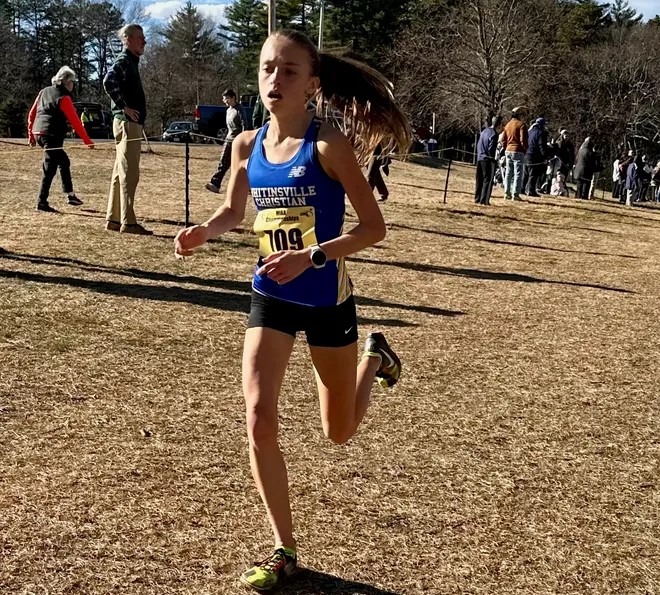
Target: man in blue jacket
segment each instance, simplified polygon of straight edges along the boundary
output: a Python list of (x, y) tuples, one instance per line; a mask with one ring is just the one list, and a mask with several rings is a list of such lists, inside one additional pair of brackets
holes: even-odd
[(501, 129), (502, 119), (500, 116), (494, 116), (491, 121), (491, 126), (484, 129), (481, 134), (477, 146), (477, 165), (476, 176), (475, 203), (485, 205), (489, 205), (496, 168), (496, 159), (495, 159), (499, 133)]
[(544, 118), (538, 118), (529, 130), (529, 142), (527, 151), (525, 156), (526, 178), (526, 187), (525, 194), (532, 197), (539, 197), (538, 188), (546, 168), (547, 150), (548, 141)]

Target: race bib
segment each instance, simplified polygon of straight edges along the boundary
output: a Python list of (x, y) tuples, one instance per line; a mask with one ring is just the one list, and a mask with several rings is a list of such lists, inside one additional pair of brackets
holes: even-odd
[(318, 243), (315, 233), (315, 208), (310, 206), (302, 206), (300, 207), (272, 208), (259, 211), (254, 223), (254, 230), (259, 240), (259, 256), (264, 257), (274, 252), (285, 250), (300, 250)]

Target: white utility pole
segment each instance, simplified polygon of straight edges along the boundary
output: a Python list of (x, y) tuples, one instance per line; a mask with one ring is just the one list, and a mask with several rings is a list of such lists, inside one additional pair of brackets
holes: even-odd
[(268, 0), (268, 36), (275, 32), (276, 14), (276, 0)]
[(323, 49), (323, 41), (324, 19), (324, 0), (321, 0), (320, 5), (319, 25), (318, 42), (318, 49), (321, 50)]

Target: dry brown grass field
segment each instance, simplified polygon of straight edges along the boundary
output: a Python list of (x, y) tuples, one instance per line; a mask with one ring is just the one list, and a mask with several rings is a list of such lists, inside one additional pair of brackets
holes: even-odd
[[(395, 161), (389, 181), (391, 200), (382, 206), (389, 230), (384, 242), (355, 256), (348, 265), (355, 284), (362, 338), (371, 330), (383, 329), (405, 362), (401, 383), (387, 392), (377, 387), (363, 427), (346, 446), (335, 446), (323, 438), (310, 361), (303, 339), (298, 340), (280, 400), (281, 440), (288, 464), (302, 572), (278, 592), (293, 595), (430, 595), (660, 594), (660, 320), (660, 209), (653, 204), (627, 209), (610, 200), (544, 198), (505, 204), (498, 189), (489, 208), (472, 204), (472, 167), (452, 167), (447, 204), (441, 204), (446, 170)], [(74, 182), (84, 207), (67, 207), (56, 179), (50, 198), (61, 214), (35, 212), (41, 157), (40, 150), (3, 142), (0, 151), (0, 591), (5, 595), (101, 594), (222, 595), (244, 592), (235, 579), (248, 563), (266, 554), (272, 540), (249, 470), (240, 383), (240, 356), (255, 254), (250, 211), (242, 230), (232, 231), (184, 261), (174, 260), (172, 241), (184, 218), (184, 163), (182, 146), (154, 145), (155, 154), (143, 154), (137, 213), (156, 236), (144, 238), (103, 231), (106, 197), (114, 156), (112, 144), (89, 151), (71, 145)], [(215, 167), (218, 147), (193, 146), (191, 164), (192, 220), (199, 222), (211, 214), (220, 199), (202, 188)]]

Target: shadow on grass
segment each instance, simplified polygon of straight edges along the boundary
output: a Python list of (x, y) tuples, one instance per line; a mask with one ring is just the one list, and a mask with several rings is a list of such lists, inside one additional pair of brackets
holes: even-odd
[(303, 568), (297, 571), (289, 581), (275, 592), (279, 595), (402, 595), (393, 591), (385, 590), (363, 583), (347, 580), (328, 574), (309, 569)]
[(441, 189), (424, 186), (419, 185), (400, 182), (391, 182), (390, 184), (393, 186), (400, 186), (407, 187), (436, 192), (440, 195), (443, 193)]
[[(205, 307), (248, 313), (250, 305), (251, 283), (246, 281), (210, 279), (186, 275), (180, 275), (131, 268), (125, 269), (88, 263), (73, 258), (39, 256), (6, 252), (0, 252), (0, 258), (53, 266), (74, 267), (93, 272), (110, 274), (170, 283), (185, 283), (225, 290), (221, 291), (176, 286), (148, 285), (137, 283), (124, 283), (106, 280), (93, 280), (67, 276), (56, 276), (0, 269), (0, 278), (13, 278), (32, 282), (67, 285), (104, 294), (160, 301), (188, 303)], [(464, 314), (463, 312), (419, 305), (400, 304), (367, 297), (355, 296), (357, 306), (389, 308), (438, 316), (456, 316)], [(417, 325), (403, 320), (359, 317), (358, 322), (362, 324), (409, 327)]]
[[(95, 209), (82, 207), (79, 211), (61, 213), (68, 216), (73, 216), (98, 219), (102, 219), (105, 223), (105, 214)], [(167, 219), (158, 219), (146, 217), (141, 218), (141, 220), (147, 223), (156, 223), (173, 226), (181, 228), (185, 227), (185, 221), (181, 220)], [(253, 233), (250, 229), (240, 228), (234, 228), (227, 233), (234, 233), (242, 235), (253, 235)], [(207, 243), (212, 243), (220, 241), (218, 238), (210, 241)], [(197, 224), (191, 220), (190, 224), (191, 226)], [(173, 236), (155, 236), (158, 237), (175, 237)]]
[(392, 266), (408, 270), (484, 280), (535, 283), (545, 283), (588, 288), (619, 293), (635, 294), (636, 292), (631, 290), (595, 284), (553, 280), (545, 279), (524, 274), (503, 272), (485, 271), (474, 269), (446, 267), (435, 265), (393, 261), (380, 261), (359, 257), (350, 257), (350, 261), (362, 263)]
[(16, 253), (8, 251), (0, 254), (2, 258), (29, 262), (35, 264), (41, 264), (60, 267), (73, 267), (92, 272), (116, 275), (139, 279), (175, 283), (186, 283), (234, 291), (249, 293), (252, 285), (246, 281), (238, 281), (206, 278), (188, 275), (178, 275), (170, 273), (130, 268), (122, 268), (86, 262), (75, 258), (46, 256)]
[[(559, 203), (547, 202), (543, 200), (534, 199), (522, 201), (532, 204), (558, 208), (592, 212), (594, 213), (612, 215), (617, 217), (635, 219), (634, 225), (653, 228), (657, 229), (658, 225), (653, 225), (642, 223), (643, 221), (660, 223), (660, 219), (645, 217), (640, 215), (636, 215), (629, 210), (638, 208), (639, 204), (636, 202), (634, 207), (627, 207), (615, 201), (599, 199), (588, 200), (574, 199), (566, 199), (571, 201), (575, 200), (576, 204), (570, 204), (563, 202)], [(606, 207), (610, 207), (612, 210), (593, 208), (597, 205)], [(660, 214), (660, 210), (651, 207), (647, 210)], [(591, 208), (589, 205), (595, 205)]]
[(630, 259), (638, 259), (638, 256), (622, 254), (616, 254), (559, 248), (523, 243), (506, 240), (501, 240), (489, 238), (484, 238), (434, 230), (423, 228), (418, 228), (400, 224), (390, 224), (389, 227), (395, 229), (401, 229), (431, 234), (460, 239), (479, 241), (493, 244), (514, 246), (554, 252), (579, 254), (625, 258)]
[(173, 286), (146, 285), (134, 283), (122, 283), (111, 281), (92, 280), (63, 276), (55, 276), (0, 269), (0, 278), (17, 279), (30, 282), (59, 285), (66, 285), (103, 294), (139, 299), (145, 299), (158, 301), (187, 303), (211, 308), (248, 313), (250, 304), (250, 296), (246, 293), (234, 293), (206, 290), (196, 288), (192, 289)]
[(448, 208), (441, 212), (446, 213), (478, 217), (483, 217), (491, 219), (534, 225), (547, 226), (562, 229), (571, 229), (608, 234), (621, 235), (617, 232), (595, 228), (569, 225), (525, 219), (498, 214), (491, 211), (469, 211), (465, 210)]

